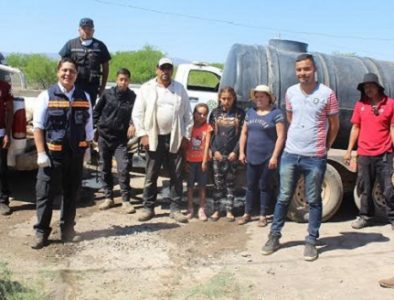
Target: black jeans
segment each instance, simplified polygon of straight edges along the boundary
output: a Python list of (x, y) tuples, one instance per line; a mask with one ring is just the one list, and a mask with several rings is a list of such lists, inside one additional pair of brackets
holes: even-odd
[(76, 211), (76, 207), (77, 193), (81, 184), (82, 175), (83, 155), (79, 154), (74, 156), (72, 153), (65, 153), (62, 162), (51, 160), (52, 167), (39, 168), (37, 175), (36, 190), (36, 201), (37, 224), (34, 225), (37, 234), (49, 235), (51, 229), (50, 224), (52, 216), (53, 204), (54, 200), (57, 195), (62, 195), (61, 207), (60, 226), (62, 232), (66, 234), (72, 233), (74, 230)]
[[(0, 199), (0, 203), (10, 204), (9, 203), (9, 197), (10, 193), (8, 181), (7, 176), (8, 171), (7, 160), (7, 149), (0, 148)], [(3, 137), (0, 137), (0, 145), (2, 145), (3, 141)]]
[(113, 186), (112, 163), (112, 157), (115, 156), (117, 167), (117, 173), (123, 202), (128, 202), (130, 199), (130, 183), (129, 166), (129, 162), (126, 143), (122, 143), (117, 145), (110, 145), (105, 139), (100, 136), (98, 142), (100, 156), (100, 160), (101, 178), (103, 186), (105, 197), (108, 198), (113, 199)]
[(157, 181), (162, 163), (168, 172), (170, 177), (170, 195), (171, 199), (170, 210), (175, 211), (180, 210), (183, 189), (182, 182), (182, 175), (183, 157), (181, 154), (180, 150), (176, 153), (170, 153), (169, 150), (170, 135), (158, 135), (158, 145), (156, 151), (147, 151), (146, 156), (146, 174), (143, 193), (144, 207), (148, 209), (153, 209), (154, 207), (157, 196)]
[(391, 176), (393, 172), (393, 153), (386, 153), (378, 156), (359, 156), (358, 161), (358, 179), (361, 189), (362, 189), (361, 198), (360, 216), (369, 217), (374, 216), (374, 204), (372, 194), (374, 183), (377, 180), (380, 185), (383, 196), (384, 195), (386, 202), (387, 215), (390, 222), (394, 224), (394, 192), (391, 180)]

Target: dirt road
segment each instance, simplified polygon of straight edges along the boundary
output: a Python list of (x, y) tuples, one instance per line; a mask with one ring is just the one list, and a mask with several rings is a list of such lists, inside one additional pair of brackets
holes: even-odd
[[(380, 225), (357, 231), (351, 229), (350, 224), (356, 213), (352, 203), (345, 204), (338, 216), (331, 221), (322, 225), (319, 246), (320, 258), (314, 262), (304, 262), (302, 255), (306, 224), (287, 223), (283, 232), (282, 248), (271, 256), (261, 256), (261, 248), (270, 228), (259, 228), (256, 221), (242, 226), (222, 220), (204, 223), (194, 220), (188, 224), (178, 224), (169, 218), (167, 207), (157, 207), (157, 217), (143, 224), (138, 222), (135, 215), (124, 215), (119, 206), (104, 212), (98, 210), (97, 206), (102, 200), (102, 194), (96, 193), (96, 202), (82, 201), (83, 207), (78, 208), (76, 230), (82, 233), (83, 239), (81, 243), (63, 245), (59, 240), (58, 222), (59, 212), (55, 211), (53, 221), (52, 244), (41, 250), (32, 250), (29, 245), (33, 237), (33, 225), (35, 221), (34, 198), (34, 173), (21, 173), (12, 175), (12, 183), (15, 200), (11, 203), (14, 213), (10, 216), (0, 217), (0, 262), (6, 262), (13, 275), (14, 280), (37, 290), (50, 299), (255, 299), (394, 299), (394, 290), (379, 288), (377, 281), (382, 278), (394, 276), (394, 245), (392, 239), (394, 233), (389, 225)], [(136, 176), (131, 180), (134, 187), (142, 187), (143, 176)]]

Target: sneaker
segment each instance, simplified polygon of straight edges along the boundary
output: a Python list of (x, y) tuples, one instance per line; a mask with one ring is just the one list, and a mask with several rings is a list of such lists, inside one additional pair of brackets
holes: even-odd
[(115, 205), (114, 200), (108, 198), (104, 200), (104, 202), (99, 205), (99, 209), (102, 210), (106, 210), (114, 206)]
[(7, 215), (11, 214), (11, 210), (9, 206), (7, 205), (9, 204), (4, 203), (0, 203), (0, 214), (3, 215)]
[(318, 254), (316, 246), (312, 244), (308, 243), (305, 244), (304, 253), (304, 259), (307, 261), (313, 261), (317, 259), (318, 258)]
[(136, 212), (136, 211), (133, 205), (128, 201), (124, 201), (122, 204), (122, 209), (124, 212), (124, 213), (128, 214), (132, 214)]
[(280, 244), (279, 241), (280, 237), (279, 236), (275, 236), (271, 234), (269, 234), (269, 238), (265, 245), (263, 246), (262, 250), (262, 254), (265, 255), (269, 255), (271, 254), (280, 248)]
[(152, 209), (144, 208), (138, 218), (138, 221), (142, 222), (147, 221), (151, 219), (155, 216), (154, 210)]
[(380, 280), (379, 283), (380, 286), (386, 288), (394, 288), (394, 277), (391, 277), (391, 278)]
[(31, 243), (31, 248), (37, 250), (42, 249), (44, 247), (49, 245), (48, 237), (42, 234), (38, 234), (40, 235), (36, 235), (34, 240), (32, 244)]
[(174, 211), (170, 212), (170, 218), (171, 218), (180, 223), (187, 223), (188, 221), (187, 217), (184, 215), (179, 211)]
[(204, 222), (208, 220), (207, 215), (206, 217), (205, 211), (203, 207), (201, 207), (200, 209), (199, 207), (198, 216), (198, 217), (200, 221), (204, 221)]
[(357, 217), (355, 221), (351, 224), (351, 227), (354, 229), (361, 229), (368, 226), (369, 224), (368, 220), (364, 217), (360, 216), (358, 217)]

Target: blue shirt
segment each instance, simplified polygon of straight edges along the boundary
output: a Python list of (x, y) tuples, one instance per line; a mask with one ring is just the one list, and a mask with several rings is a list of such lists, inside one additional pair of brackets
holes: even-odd
[(277, 138), (276, 124), (280, 122), (284, 122), (284, 116), (281, 110), (277, 108), (273, 108), (267, 115), (258, 115), (255, 109), (252, 108), (247, 111), (245, 121), (248, 130), (247, 131), (246, 156), (248, 163), (253, 164), (260, 164), (270, 158), (273, 152)]

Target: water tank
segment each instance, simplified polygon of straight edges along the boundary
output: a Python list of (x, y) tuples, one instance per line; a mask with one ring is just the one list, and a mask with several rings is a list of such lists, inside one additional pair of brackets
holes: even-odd
[[(295, 41), (273, 39), (269, 41), (269, 46), (234, 44), (227, 57), (221, 82), (221, 86), (233, 86), (237, 94), (238, 101), (248, 104), (250, 90), (260, 83), (269, 85), (277, 97), (279, 106), (283, 108), (286, 89), (297, 82), (294, 69), (296, 57), (301, 53), (308, 52), (308, 44)], [(310, 53), (314, 55), (317, 68), (316, 80), (325, 84), (335, 91), (340, 104), (340, 131), (334, 144), (334, 148), (346, 149), (351, 126), (350, 120), (355, 102), (360, 98), (360, 93), (356, 88), (358, 83), (362, 81), (364, 74), (370, 72), (376, 73), (385, 89), (387, 95), (394, 98), (394, 62), (382, 61), (364, 57), (331, 55), (314, 52)]]

